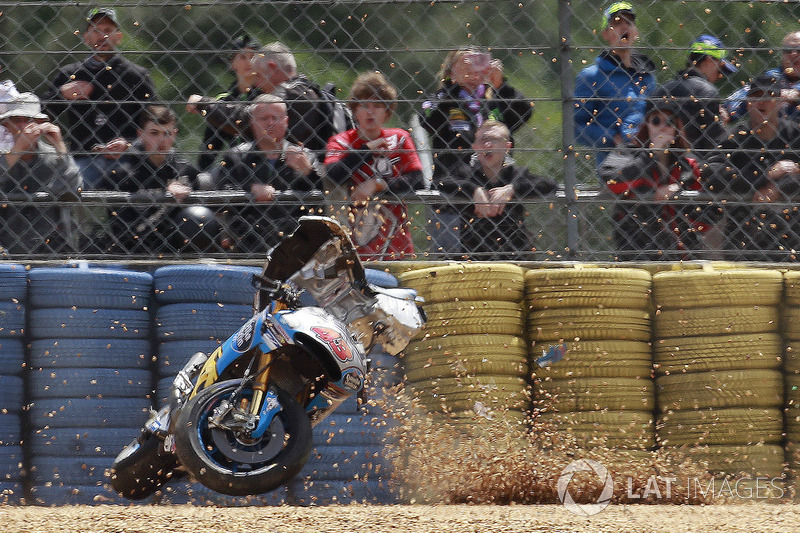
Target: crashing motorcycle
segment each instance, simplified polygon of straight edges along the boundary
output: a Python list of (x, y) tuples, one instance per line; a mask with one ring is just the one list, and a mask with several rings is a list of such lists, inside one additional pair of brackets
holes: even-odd
[(301, 470), (313, 449), (312, 429), (350, 396), (363, 390), (368, 374), (368, 352), (378, 344), (389, 354), (398, 355), (426, 322), (415, 290), (380, 287), (370, 282), (348, 234), (337, 222), (326, 217), (301, 217), (298, 228), (271, 251), (261, 274), (254, 276), (254, 316), (210, 354), (195, 353), (178, 373), (171, 387), (168, 404), (151, 414), (140, 435), (117, 456), (110, 471), (110, 484), (121, 496), (135, 500), (146, 498), (168, 481), (187, 475), (216, 492), (236, 496), (262, 494), (285, 484)]

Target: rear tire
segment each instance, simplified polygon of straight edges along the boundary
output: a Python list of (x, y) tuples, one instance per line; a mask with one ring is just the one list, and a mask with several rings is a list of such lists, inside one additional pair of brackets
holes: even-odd
[(163, 450), (163, 441), (151, 433), (145, 433), (122, 450), (115, 460), (111, 468), (110, 477), (111, 485), (117, 493), (128, 499), (135, 500), (141, 500), (153, 494), (169, 480), (178, 477), (174, 472), (178, 465), (177, 458)]
[[(242, 380), (236, 379), (215, 384), (203, 390), (188, 402), (181, 412), (176, 425), (176, 452), (181, 463), (197, 481), (216, 492), (236, 496), (255, 495), (273, 490), (286, 483), (300, 471), (308, 459), (313, 445), (311, 423), (303, 408), (286, 391), (275, 388), (282, 409), (275, 417), (273, 423), (261, 439), (249, 441), (239, 434), (230, 430), (209, 427), (208, 419), (221, 401), (230, 397), (239, 387)], [(252, 390), (246, 388), (240, 392), (246, 397), (252, 394)]]

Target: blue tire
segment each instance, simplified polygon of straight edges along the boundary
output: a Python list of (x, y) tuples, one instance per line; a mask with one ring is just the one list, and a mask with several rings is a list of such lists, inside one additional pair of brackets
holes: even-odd
[(25, 364), (24, 345), (22, 340), (18, 339), (14, 339), (0, 338), (0, 375), (21, 375), (25, 370)]
[(36, 455), (32, 457), (31, 479), (35, 485), (42, 485), (46, 483), (62, 483), (66, 485), (80, 485), (89, 486), (97, 484), (103, 484), (108, 481), (105, 474), (106, 469), (110, 467), (111, 459), (104, 457), (57, 457)]
[(25, 331), (26, 310), (24, 303), (12, 302), (0, 302), (0, 338), (21, 338)]
[(10, 504), (13, 505), (23, 503), (25, 496), (23, 484), (21, 482), (7, 481), (0, 481), (0, 505), (6, 505)]
[(157, 337), (163, 341), (192, 340), (224, 340), (234, 333), (248, 320), (253, 316), (253, 310), (251, 306), (233, 304), (221, 305), (210, 303), (183, 303), (166, 305), (158, 309), (156, 317)]
[(327, 417), (314, 428), (314, 442), (319, 445), (348, 446), (380, 446), (385, 444), (389, 438), (387, 433), (391, 423), (382, 417), (375, 417), (368, 415), (358, 415), (342, 413), (336, 411)]
[(0, 389), (3, 397), (0, 401), (0, 411), (11, 413), (21, 413), (24, 401), (24, 382), (22, 377), (18, 376), (6, 376), (0, 375)]
[(151, 402), (145, 398), (123, 398), (93, 399), (80, 398), (76, 399), (46, 399), (34, 401), (30, 409), (30, 419), (34, 431), (47, 427), (52, 428), (128, 428), (132, 425), (142, 424), (147, 420)]
[(105, 505), (111, 503), (128, 505), (130, 502), (115, 494), (113, 490), (106, 483), (85, 485), (68, 484), (58, 481), (52, 483), (34, 486), (32, 492), (34, 503), (39, 505), (54, 506), (77, 505)]
[(158, 373), (159, 377), (171, 377), (175, 376), (195, 353), (202, 352), (210, 354), (221, 344), (218, 341), (210, 339), (200, 340), (192, 340), (184, 340), (161, 342), (158, 347), (157, 361)]
[(396, 288), (400, 285), (398, 279), (393, 275), (384, 271), (375, 269), (365, 268), (365, 277), (368, 283), (384, 288)]
[(15, 300), (21, 302), (26, 298), (27, 290), (27, 278), (28, 272), (25, 266), (20, 264), (0, 264), (0, 301), (10, 301)]
[(18, 445), (10, 445), (8, 446), (0, 446), (0, 480), (18, 482), (22, 480), (22, 475), (23, 453), (22, 446)]
[(141, 431), (141, 426), (121, 428), (43, 428), (33, 432), (29, 439), (32, 452), (34, 456), (74, 457), (106, 457), (109, 465), (121, 450), (131, 442)]
[(34, 369), (71, 368), (149, 369), (152, 363), (151, 344), (149, 340), (112, 338), (106, 339), (83, 338), (69, 339), (46, 339), (33, 340), (30, 344), (30, 357), (31, 365)]
[(320, 480), (310, 481), (297, 478), (290, 485), (289, 490), (292, 504), (304, 506), (315, 506), (356, 503), (381, 504), (392, 504), (397, 503), (401, 500), (393, 490), (389, 479), (371, 479), (367, 481), (357, 480)]
[(163, 304), (194, 302), (239, 304), (252, 306), (255, 290), (251, 282), (253, 274), (260, 274), (261, 268), (254, 267), (220, 265), (174, 265), (158, 268), (153, 274), (156, 301)]
[(31, 396), (34, 400), (60, 398), (96, 398), (100, 399), (117, 398), (146, 398), (152, 394), (153, 387), (152, 380), (152, 374), (149, 370), (141, 369), (82, 368), (60, 368), (56, 369), (35, 370), (30, 373), (28, 383)]
[(341, 446), (322, 444), (318, 444), (312, 451), (308, 461), (297, 477), (312, 480), (346, 480), (361, 479), (365, 477), (372, 477), (385, 470), (386, 463), (384, 447), (380, 445), (356, 446)]
[(40, 268), (29, 271), (29, 289), (28, 294), (30, 306), (38, 308), (82, 307), (113, 309), (128, 309), (139, 310), (147, 308), (150, 304), (153, 288), (153, 279), (150, 273), (123, 270), (56, 268)]
[(29, 322), (31, 337), (35, 339), (54, 338), (71, 338), (75, 339), (88, 338), (148, 339), (150, 335), (150, 315), (148, 311), (138, 310), (103, 309), (68, 309), (55, 308), (51, 309), (31, 309)]
[(9, 446), (19, 446), (22, 442), (22, 426), (20, 414), (0, 412), (0, 447)]

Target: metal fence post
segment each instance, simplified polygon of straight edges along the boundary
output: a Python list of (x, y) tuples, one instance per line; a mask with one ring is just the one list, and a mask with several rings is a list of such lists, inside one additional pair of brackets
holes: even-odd
[(562, 147), (565, 197), (566, 235), (565, 249), (567, 256), (573, 258), (578, 255), (578, 233), (576, 209), (576, 156), (574, 148), (574, 76), (572, 67), (571, 26), (573, 15), (572, 11), (571, 0), (559, 0), (558, 5), (559, 31), (559, 61), (560, 67), (559, 74), (561, 87), (562, 109)]

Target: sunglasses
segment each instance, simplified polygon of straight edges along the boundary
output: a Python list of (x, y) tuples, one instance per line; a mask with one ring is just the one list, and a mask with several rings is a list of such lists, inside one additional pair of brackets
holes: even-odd
[(660, 116), (656, 115), (648, 118), (648, 123), (652, 125), (657, 127), (662, 125), (673, 126), (675, 125), (675, 119), (671, 117), (669, 118), (663, 118)]

